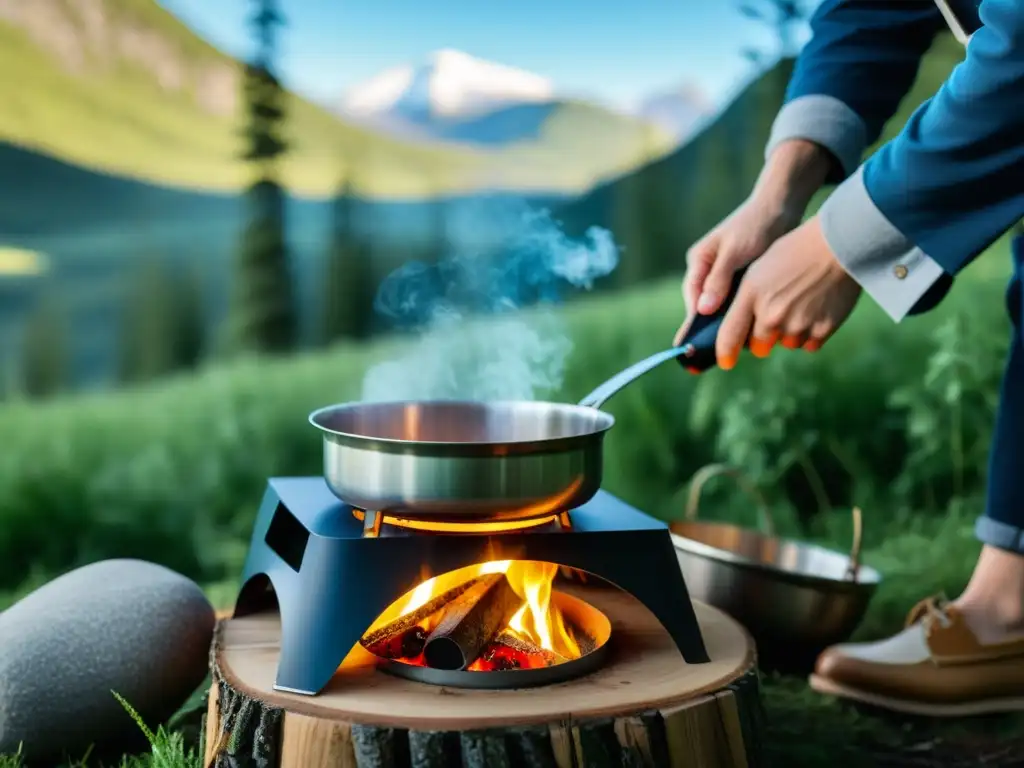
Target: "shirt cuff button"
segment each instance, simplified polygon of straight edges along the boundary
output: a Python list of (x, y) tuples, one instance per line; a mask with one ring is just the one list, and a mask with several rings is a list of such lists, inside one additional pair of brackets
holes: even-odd
[(902, 265), (898, 265), (894, 267), (893, 272), (896, 278), (901, 280), (906, 278), (908, 274), (908, 270), (906, 266)]

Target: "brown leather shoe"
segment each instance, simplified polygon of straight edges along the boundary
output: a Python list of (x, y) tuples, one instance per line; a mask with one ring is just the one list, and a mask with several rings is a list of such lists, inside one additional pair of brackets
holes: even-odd
[(825, 650), (818, 659), (809, 684), (816, 691), (903, 713), (928, 716), (962, 716), (997, 712), (1024, 711), (1024, 639), (993, 645), (981, 645), (955, 607), (934, 596), (922, 601), (910, 613), (904, 630), (895, 636), (878, 642), (840, 644)]

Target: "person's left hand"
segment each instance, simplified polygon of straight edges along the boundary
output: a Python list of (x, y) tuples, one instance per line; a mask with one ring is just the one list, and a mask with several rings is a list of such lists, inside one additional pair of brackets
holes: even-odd
[(824, 238), (818, 219), (814, 217), (778, 240), (748, 269), (737, 292), (736, 298), (724, 318), (716, 341), (716, 356), (720, 367), (727, 370), (734, 367), (741, 349), (749, 336), (751, 353), (765, 358), (778, 341), (790, 349), (801, 348), (816, 352), (851, 313), (861, 293), (861, 288), (840, 265)]

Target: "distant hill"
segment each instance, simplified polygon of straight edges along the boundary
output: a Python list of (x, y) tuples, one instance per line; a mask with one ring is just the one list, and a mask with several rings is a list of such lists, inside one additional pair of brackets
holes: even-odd
[[(647, 152), (656, 155), (667, 149), (674, 138), (672, 132), (651, 122), (643, 123), (631, 116), (611, 111), (592, 103), (563, 99), (546, 102), (507, 105), (475, 116), (431, 119), (430, 125), (419, 129), (428, 132), (430, 137), (440, 141), (481, 147), (506, 148), (517, 145), (528, 146), (532, 143), (542, 143), (554, 153), (575, 153), (581, 137), (579, 132), (586, 133), (589, 141), (601, 145), (605, 158), (620, 157), (620, 165)], [(559, 130), (559, 126), (573, 126), (573, 133), (565, 129)]]
[[(630, 284), (684, 270), (686, 250), (745, 199), (763, 163), (763, 150), (792, 70), (792, 60), (784, 60), (745, 88), (725, 110), (701, 132), (675, 152), (637, 170), (600, 186), (556, 211), (571, 232), (580, 232), (592, 225), (609, 227), (626, 250), (614, 277), (617, 284)], [(924, 59), (916, 83), (887, 127), (881, 141), (886, 141), (899, 131), (915, 108), (932, 95), (964, 55), (964, 48), (950, 36), (942, 36)]]
[[(249, 168), (239, 159), (242, 110), (239, 63), (210, 45), (152, 0), (32, 0), (0, 3), (0, 70), (3, 74), (4, 109), (0, 110), (0, 140), (88, 168), (133, 179), (189, 188), (235, 192), (249, 181)], [(628, 143), (604, 144), (600, 153), (577, 151), (555, 131), (541, 130), (536, 138), (519, 142), (507, 153), (404, 140), (341, 119), (335, 114), (295, 95), (289, 95), (287, 135), (292, 148), (283, 165), (284, 182), (296, 193), (316, 196), (330, 194), (342, 176), (350, 173), (364, 194), (386, 197), (426, 197), (440, 192), (459, 193), (483, 187), (578, 192), (601, 179), (627, 170), (650, 158), (640, 153), (645, 136)]]

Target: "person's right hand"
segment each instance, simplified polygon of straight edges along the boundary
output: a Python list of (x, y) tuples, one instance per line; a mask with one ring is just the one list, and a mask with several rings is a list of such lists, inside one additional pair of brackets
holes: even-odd
[[(683, 298), (686, 306), (686, 318), (676, 334), (674, 344), (679, 345), (697, 314), (707, 315), (716, 312), (729, 292), (734, 273), (759, 257), (778, 239), (800, 224), (802, 212), (771, 196), (759, 196), (754, 194), (729, 216), (689, 249), (687, 256), (687, 268), (682, 287)], [(751, 352), (760, 358), (768, 355), (776, 339), (760, 341), (751, 345)]]

